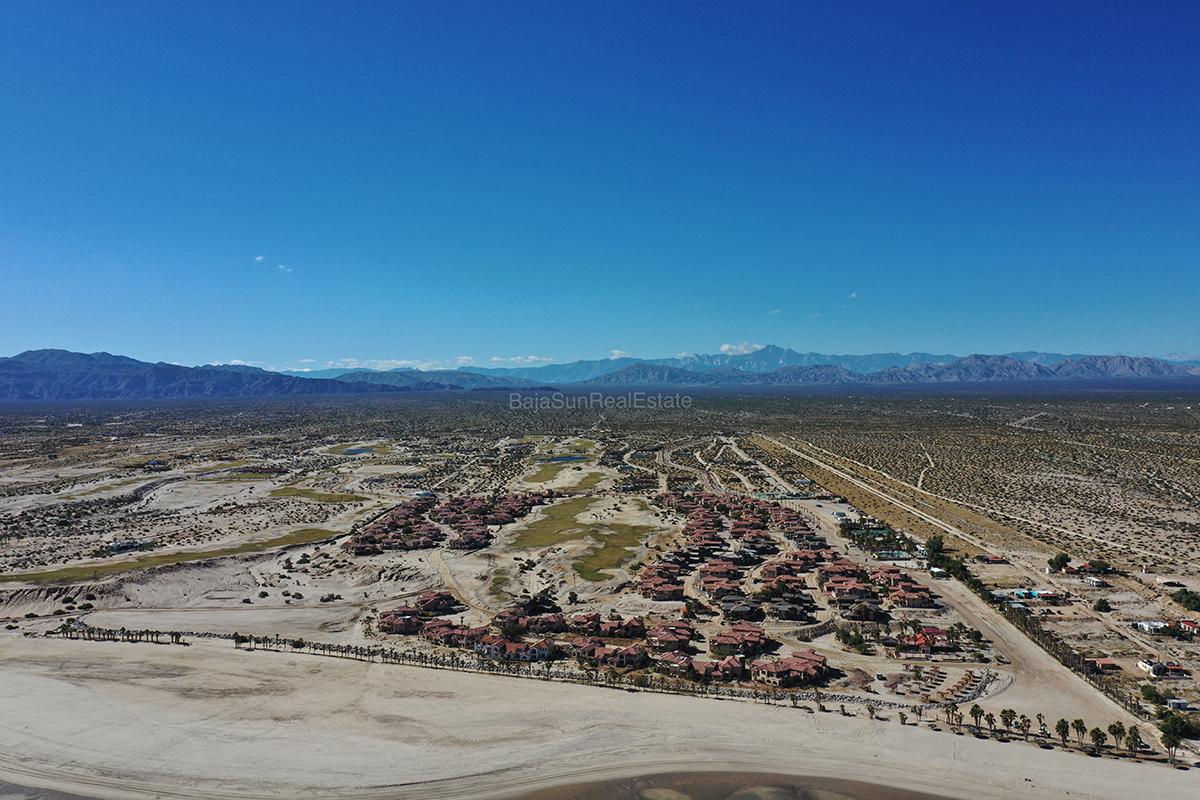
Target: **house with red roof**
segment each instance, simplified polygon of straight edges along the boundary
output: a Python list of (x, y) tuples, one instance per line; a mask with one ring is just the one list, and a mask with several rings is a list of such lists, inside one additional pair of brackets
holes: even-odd
[(754, 680), (776, 686), (783, 687), (807, 683), (819, 679), (827, 672), (826, 657), (810, 649), (805, 651), (795, 652), (788, 658), (773, 660), (756, 661), (751, 666), (751, 674)]

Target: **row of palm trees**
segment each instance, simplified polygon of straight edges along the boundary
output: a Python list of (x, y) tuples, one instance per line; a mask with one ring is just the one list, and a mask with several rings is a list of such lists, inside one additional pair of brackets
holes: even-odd
[[(1132, 753), (1138, 753), (1145, 745), (1138, 726), (1131, 726), (1127, 729), (1121, 721), (1114, 721), (1104, 729), (1097, 726), (1090, 729), (1082, 719), (1069, 720), (1061, 718), (1054, 724), (1054, 731), (1066, 748), (1068, 739), (1072, 732), (1076, 735), (1080, 747), (1084, 747), (1084, 736), (1088, 737), (1097, 750), (1105, 749), (1111, 737), (1114, 748), (1120, 749), (1123, 745), (1125, 750)], [(1027, 742), (1034, 722), (1030, 718), (1009, 708), (1000, 710), (998, 719), (1009, 735), (1015, 727)], [(982, 724), (987, 724), (990, 736), (996, 733), (997, 715), (976, 703), (971, 706), (968, 711), (977, 733), (982, 733)], [(948, 724), (957, 728), (962, 726), (963, 716), (956, 703), (951, 702), (941, 706)], [(1036, 717), (1038, 725), (1038, 735), (1044, 737), (1048, 735), (1043, 714), (1037, 713)], [(1172, 761), (1179, 741), (1169, 741), (1165, 735), (1163, 740)], [(914, 706), (913, 710), (920, 720), (921, 707)]]
[[(858, 698), (836, 695), (825, 696), (820, 690), (786, 692), (756, 689), (752, 690), (679, 681), (662, 676), (642, 674), (630, 676), (614, 671), (556, 669), (553, 661), (537, 664), (494, 660), (481, 657), (466, 658), (457, 653), (433, 653), (422, 650), (400, 650), (379, 646), (323, 643), (275, 636), (246, 636), (236, 632), (231, 637), (235, 646), (274, 651), (307, 652), (311, 654), (387, 663), (583, 682), (587, 684), (634, 688), (662, 692), (737, 697), (770, 703), (789, 702), (794, 708), (802, 701), (815, 701), (823, 711), (825, 699), (841, 700), (841, 714), (846, 715), (844, 701), (855, 702)], [(1095, 726), (1089, 730), (1082, 718), (1069, 721), (1062, 717), (1055, 723), (1054, 730), (1066, 747), (1070, 733), (1075, 732), (1081, 749), (1086, 735), (1098, 750), (1103, 749), (1111, 738), (1115, 747), (1136, 753), (1145, 746), (1137, 726), (1126, 727), (1117, 720), (1103, 729)], [(174, 644), (186, 644), (183, 632), (97, 628), (71, 619), (49, 633), (75, 639), (98, 641), (151, 642), (160, 643), (165, 636)], [(1015, 727), (1028, 740), (1032, 727), (1032, 719), (1007, 708), (1001, 710), (998, 719), (1009, 735)], [(968, 711), (977, 733), (982, 733), (982, 723), (987, 725), (991, 735), (995, 735), (997, 716), (975, 702)], [(957, 703), (947, 702), (941, 708), (948, 725), (961, 728), (964, 717)], [(1172, 762), (1181, 743), (1179, 735), (1164, 730), (1162, 740)], [(867, 701), (866, 710), (872, 720), (881, 705), (880, 701)], [(1038, 736), (1046, 736), (1045, 715), (1037, 713)], [(909, 707), (919, 722), (928, 706), (913, 705)], [(900, 710), (901, 725), (907, 722), (907, 714)]]
[(183, 639), (184, 633), (177, 631), (162, 631), (149, 629), (131, 630), (125, 628), (115, 629), (98, 628), (68, 619), (59, 628), (49, 631), (50, 634), (62, 636), (69, 639), (78, 639), (94, 641), (103, 641), (144, 642), (162, 643), (163, 637), (167, 637), (171, 644), (187, 644)]
[(1095, 671), (1087, 661), (1085, 655), (1076, 651), (1055, 633), (1043, 627), (1037, 616), (1028, 615), (1016, 609), (1006, 606), (1000, 611), (1005, 618), (1050, 655), (1134, 715), (1145, 718), (1145, 713), (1138, 697), (1119, 682)]
[[(380, 646), (323, 643), (296, 638), (244, 635), (236, 632), (230, 637), (235, 647), (285, 652), (299, 652), (391, 664), (405, 664), (424, 667), (568, 681), (619, 688), (629, 688), (666, 693), (729, 697), (775, 704), (790, 703), (794, 708), (804, 701), (813, 701), (823, 708), (823, 701), (861, 702), (861, 698), (839, 695), (827, 695), (816, 689), (803, 691), (780, 691), (769, 689), (746, 689), (716, 684), (700, 684), (655, 674), (622, 674), (613, 669), (572, 669), (567, 662), (525, 662), (490, 659), (478, 654), (432, 652), (420, 649), (401, 650)], [(896, 703), (882, 703), (887, 706), (902, 707)], [(881, 701), (875, 701), (873, 705), (878, 708)]]

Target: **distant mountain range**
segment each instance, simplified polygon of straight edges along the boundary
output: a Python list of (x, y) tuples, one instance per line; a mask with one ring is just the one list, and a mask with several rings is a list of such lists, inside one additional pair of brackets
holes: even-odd
[[(755, 373), (768, 372), (784, 367), (839, 366), (855, 373), (868, 374), (895, 367), (904, 368), (919, 364), (945, 364), (961, 360), (962, 356), (917, 352), (905, 354), (885, 353), (862, 355), (835, 355), (812, 352), (803, 353), (773, 345), (769, 345), (744, 354), (681, 355), (673, 358), (649, 359), (626, 358), (576, 362), (532, 367), (499, 368), (465, 367), (461, 369), (477, 373), (534, 380), (539, 382), (566, 383), (586, 381), (635, 364), (647, 364), (675, 367), (692, 371), (704, 371), (727, 367)], [(1042, 365), (1052, 365), (1067, 360), (1083, 358), (1082, 354), (1071, 355), (1036, 352), (1005, 354), (1009, 357)], [(335, 373), (322, 377), (338, 377)]]
[(631, 365), (587, 381), (595, 385), (747, 386), (856, 385), (888, 385), (1034, 381), (1101, 380), (1137, 378), (1174, 378), (1200, 375), (1200, 368), (1173, 364), (1152, 359), (1123, 356), (1088, 356), (1060, 361), (1050, 367), (1005, 356), (972, 355), (949, 363), (918, 363), (903, 367), (891, 367), (867, 374), (856, 373), (840, 365), (788, 366), (765, 372), (752, 372), (731, 366), (697, 372), (677, 367), (645, 363)]
[(216, 369), (187, 367), (163, 363), (149, 363), (106, 353), (83, 354), (60, 350), (26, 351), (12, 358), (0, 358), (0, 400), (75, 400), (249, 396), (354, 393), (372, 391), (374, 387), (331, 380), (307, 380), (251, 368)]
[(164, 363), (149, 363), (106, 353), (81, 354), (62, 350), (27, 351), (11, 358), (0, 358), (0, 400), (75, 400), (349, 394), (374, 392), (526, 390), (551, 389), (569, 384), (603, 386), (749, 386), (888, 385), (1000, 382), (1186, 378), (1200, 375), (1200, 366), (1125, 356), (1063, 356), (1058, 354), (974, 355), (963, 358), (916, 353), (857, 356), (826, 356), (770, 346), (745, 354), (691, 355), (655, 360), (624, 358), (527, 368), (435, 370), (326, 370), (308, 373), (281, 373), (243, 365), (210, 365), (190, 367)]

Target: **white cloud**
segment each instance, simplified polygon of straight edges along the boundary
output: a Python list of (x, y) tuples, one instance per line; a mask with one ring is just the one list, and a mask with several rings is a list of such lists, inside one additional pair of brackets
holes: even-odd
[(316, 359), (307, 358), (305, 359), (301, 359), (297, 362), (299, 363), (315, 363)]
[(468, 356), (457, 356), (455, 360), (456, 365), (461, 366), (467, 366), (474, 365), (478, 362), (472, 357)]
[(282, 272), (289, 273), (293, 271), (292, 269), (287, 267), (281, 264), (276, 268)]
[(550, 357), (540, 357), (539, 356), (519, 356), (506, 358), (495, 356), (490, 359), (493, 362), (526, 364), (549, 363), (555, 360)]
[(857, 298), (858, 296), (856, 291), (854, 292), (853, 292), (848, 296), (851, 298)]
[(764, 345), (754, 344), (744, 341), (739, 344), (722, 344), (719, 349), (721, 353), (732, 355), (746, 355), (757, 351), (763, 349)]
[(265, 257), (261, 255), (255, 257), (255, 261), (257, 262), (261, 262), (265, 260)]
[(383, 371), (402, 368), (422, 370), (422, 371), (446, 369), (456, 365), (462, 365), (461, 361), (456, 364), (435, 360), (407, 359), (370, 359), (342, 358), (324, 362), (324, 369), (369, 369)]
[(819, 312), (815, 312), (808, 315), (809, 318), (814, 318), (819, 317), (821, 316)]
[(634, 354), (628, 351), (620, 350), (611, 350), (610, 360), (615, 360), (625, 358), (635, 358)]
[(781, 310), (775, 309), (777, 310), (772, 310), (767, 313), (769, 314), (777, 314), (781, 313)]
[(676, 357), (681, 359), (686, 358), (693, 358), (696, 354), (692, 352), (681, 352), (676, 355)]
[(232, 359), (227, 361), (218, 361), (210, 362), (210, 366), (223, 366), (227, 365), (246, 366), (258, 366), (266, 363), (262, 361), (247, 361), (239, 359)]

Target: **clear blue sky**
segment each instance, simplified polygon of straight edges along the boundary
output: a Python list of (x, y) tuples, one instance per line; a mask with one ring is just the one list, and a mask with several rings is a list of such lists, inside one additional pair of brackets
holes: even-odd
[(282, 369), (342, 362), (500, 365), (492, 360), (602, 358), (617, 350), (653, 358), (747, 342), (837, 353), (1049, 351), (1173, 355), (1200, 353), (1200, 8), (1197, 2), (964, 3), (640, 2), (72, 2), (6, 0), (0, 17), (0, 356), (46, 346), (192, 364), (236, 360)]

